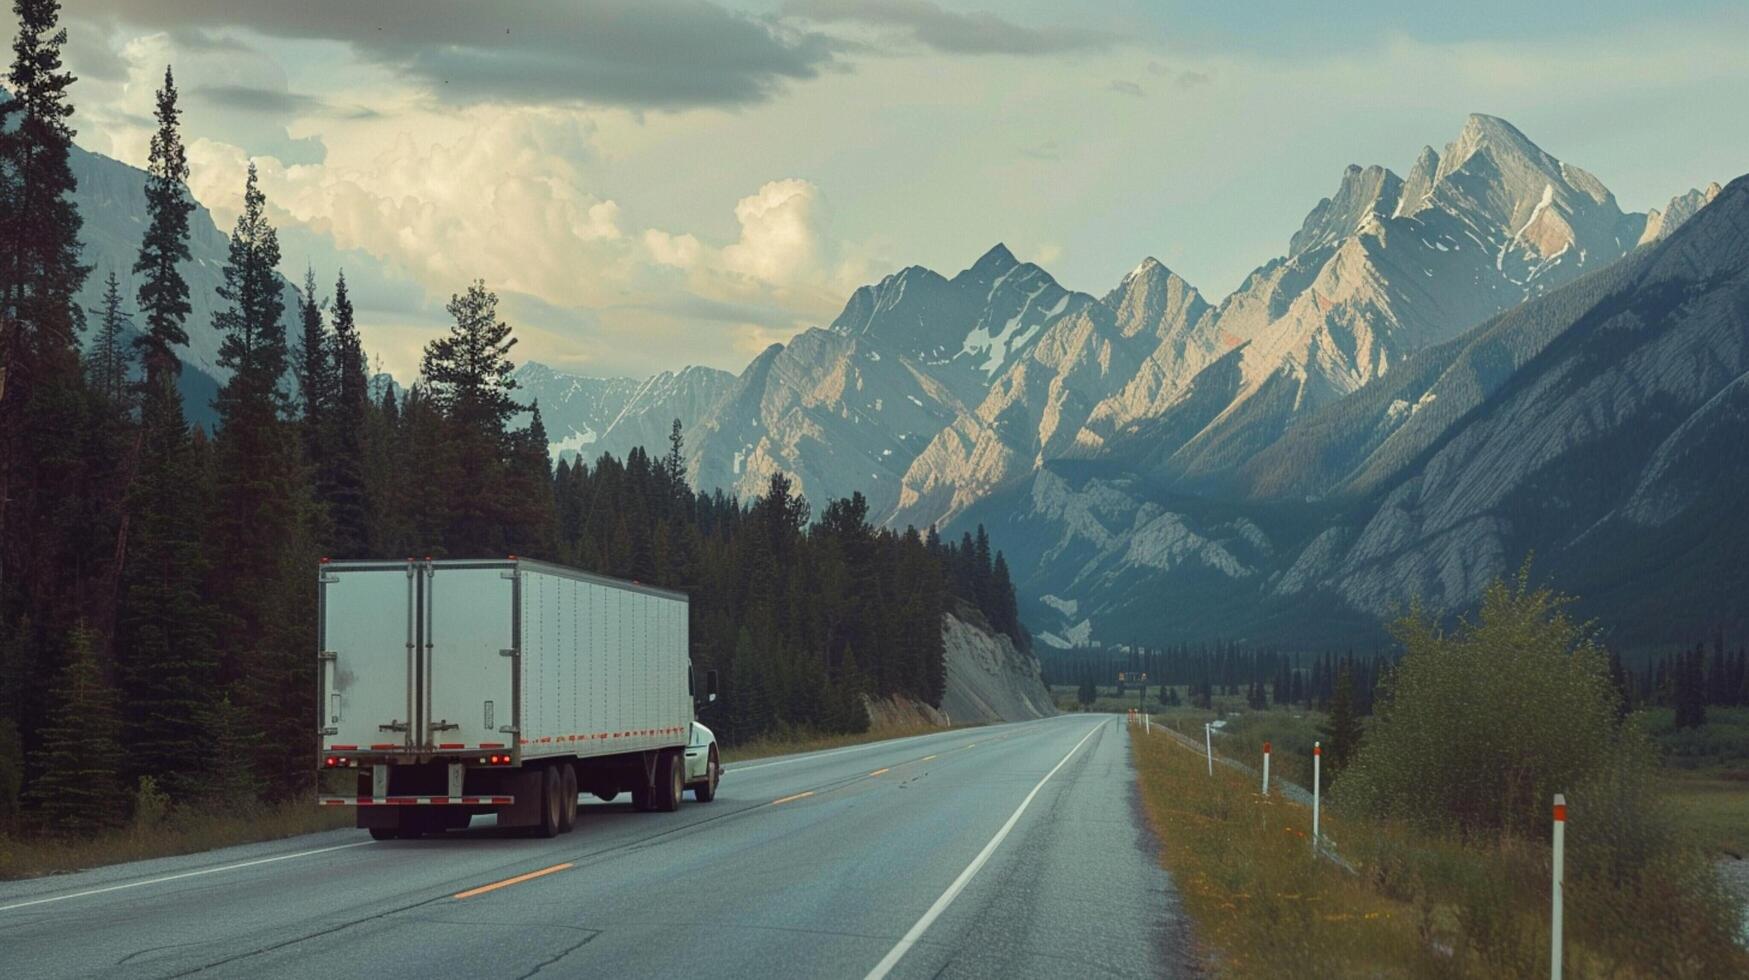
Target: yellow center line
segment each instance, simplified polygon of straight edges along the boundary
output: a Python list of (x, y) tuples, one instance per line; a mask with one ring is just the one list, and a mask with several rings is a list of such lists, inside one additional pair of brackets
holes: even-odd
[(935, 755), (929, 755), (919, 760), (920, 762), (924, 762), (933, 760), (938, 757)]
[(890, 771), (890, 767), (882, 768), (869, 773), (869, 777), (879, 776)]
[(806, 791), (801, 793), (781, 798), (773, 801), (771, 805), (777, 805), (813, 796), (814, 791)]
[(458, 900), (465, 899), (569, 869), (573, 867), (573, 863), (563, 863), (455, 894), (453, 898)]

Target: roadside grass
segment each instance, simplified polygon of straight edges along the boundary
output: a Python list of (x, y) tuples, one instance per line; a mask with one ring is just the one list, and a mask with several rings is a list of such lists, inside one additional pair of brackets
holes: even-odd
[(1749, 859), (1749, 770), (1734, 770), (1713, 773), (1676, 772), (1667, 774), (1663, 781), (1663, 794), (1676, 820), (1702, 846), (1715, 853), (1727, 854), (1737, 859)]
[(1707, 707), (1705, 725), (1680, 730), (1675, 727), (1673, 708), (1647, 708), (1639, 712), (1646, 730), (1661, 750), (1666, 768), (1688, 770), (1735, 770), (1749, 772), (1749, 708)]
[(919, 724), (906, 724), (875, 727), (864, 733), (842, 734), (822, 734), (799, 731), (784, 737), (768, 737), (720, 749), (720, 760), (725, 765), (776, 756), (816, 751), (980, 726), (973, 724), (957, 724), (950, 726), (942, 726)]
[(351, 826), (353, 813), (316, 807), (312, 799), (303, 798), (274, 804), (251, 807), (218, 806), (208, 810), (172, 810), (154, 827), (130, 827), (104, 833), (89, 839), (68, 839), (0, 834), (0, 881), (65, 873), (124, 862), (192, 853), (228, 846), (277, 839)]
[[(1165, 737), (1147, 738), (1134, 731), (1132, 740), (1146, 814), (1162, 844), (1160, 860), (1176, 882), (1215, 973), (1227, 976), (1424, 976), (1469, 977), (1530, 976), (1548, 972), (1549, 851), (1541, 840), (1462, 841), (1348, 816), (1325, 805), (1324, 835), (1356, 870), (1353, 874), (1311, 853), (1309, 810), (1276, 794), (1261, 797), (1250, 776), (1218, 766), (1210, 778), (1201, 755)], [(1568, 878), (1565, 957), (1570, 976), (1749, 976), (1749, 955), (1719, 928), (1720, 885), (1698, 854), (1694, 860), (1635, 881), (1618, 882), (1574, 876)]]

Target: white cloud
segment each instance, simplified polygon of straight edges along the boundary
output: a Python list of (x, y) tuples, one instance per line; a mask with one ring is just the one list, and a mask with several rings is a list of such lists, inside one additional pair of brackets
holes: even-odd
[(818, 188), (804, 180), (791, 178), (765, 183), (757, 193), (739, 201), (734, 211), (741, 227), (740, 241), (724, 249), (723, 258), (726, 267), (775, 285), (805, 282), (816, 276), (821, 250), (820, 231), (826, 220)]
[[(797, 177), (769, 181), (735, 203), (738, 237), (719, 245), (694, 232), (634, 227), (615, 200), (590, 191), (594, 130), (586, 115), (564, 108), (462, 109), (424, 138), (404, 128), (369, 156), (347, 147), (326, 163), (290, 165), (271, 157), (254, 157), (272, 217), (330, 237), (338, 249), (361, 251), (413, 275), (437, 299), (480, 277), (501, 294), (525, 297), (539, 317), (521, 349), (524, 356), (573, 363), (619, 358), (605, 369), (641, 369), (671, 365), (675, 355), (650, 348), (649, 339), (663, 336), (667, 351), (736, 368), (743, 352), (834, 315), (863, 266), (837, 261), (840, 250), (829, 236), (829, 211), (818, 187)], [(192, 190), (226, 224), (236, 216), (249, 156), (238, 146), (201, 137), (190, 144)], [(712, 303), (731, 311), (699, 315)], [(407, 327), (401, 324), (397, 343), (406, 347)]]

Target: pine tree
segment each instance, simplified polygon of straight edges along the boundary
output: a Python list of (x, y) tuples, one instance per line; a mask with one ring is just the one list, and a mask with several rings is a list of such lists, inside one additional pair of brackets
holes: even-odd
[[(526, 428), (514, 434), (506, 490), (506, 529), (508, 553), (553, 559), (557, 556), (557, 518), (548, 437), (537, 400), (531, 407), (531, 420)], [(653, 582), (657, 576), (650, 533), (643, 536), (645, 563), (638, 569), (640, 581)]]
[(24, 760), (23, 745), (17, 725), (11, 718), (0, 717), (0, 834), (9, 834), (17, 828), (20, 806), (19, 796), (24, 780)]
[(81, 218), (71, 198), (76, 186), (68, 161), (73, 135), (67, 89), (74, 79), (60, 61), (67, 33), (58, 26), (59, 4), (51, 0), (14, 0), (17, 27), (11, 68), (0, 94), (0, 624), (4, 699), (14, 702), (27, 757), (35, 757), (41, 743), (47, 695), (75, 622), (87, 612), (76, 602), (88, 584), (79, 573), (101, 559), (103, 538), (113, 551), (111, 504), (97, 470), (107, 465), (109, 426), (98, 424), (84, 379), (77, 341), (85, 316), (75, 297), (89, 270), (79, 262)]
[(202, 796), (213, 804), (231, 810), (251, 807), (261, 796), (265, 787), (257, 776), (252, 761), (260, 752), (260, 737), (248, 714), (227, 695), (222, 697), (202, 716), (211, 763), (204, 783), (199, 787)]
[(1027, 643), (1019, 617), (1010, 570), (1003, 553), (996, 551), (992, 575), (991, 591), (994, 614), (993, 627), (1010, 637), (1019, 648), (1026, 649)]
[(215, 506), (205, 550), (215, 561), (207, 592), (224, 618), (218, 625), (219, 684), (234, 691), (240, 708), (263, 725), (256, 770), (273, 794), (290, 794), (307, 787), (315, 740), (307, 720), (313, 713), (314, 592), (308, 579), (318, 557), (315, 541), (319, 521), (295, 433), (283, 416), (289, 404), (281, 385), (288, 365), (282, 286), (276, 270), (280, 256), (276, 231), (268, 222), (255, 168), (251, 165), (245, 189), (245, 206), (234, 231), (220, 296), (227, 304), (214, 318), (223, 335), (219, 363), (233, 371), (216, 400), (220, 421), (214, 464)]
[[(364, 352), (343, 272), (338, 275), (331, 307), (333, 332), (331, 431), (320, 463), (325, 473), (324, 494), (331, 526), (328, 552), (334, 556), (363, 557), (370, 551), (372, 508), (367, 486), (368, 454), (376, 449), (368, 430), (373, 430)], [(387, 433), (379, 430), (375, 439), (387, 442)]]
[(299, 357), (296, 369), (308, 457), (313, 461), (321, 459), (326, 448), (324, 437), (328, 435), (329, 411), (334, 400), (332, 351), (321, 306), (316, 295), (316, 283), (313, 269), (307, 269), (303, 291), (297, 302), (301, 332)]
[(145, 190), (148, 224), (133, 270), (142, 277), (137, 296), (145, 321), (145, 331), (134, 341), (140, 349), (148, 388), (179, 372), (181, 366), (175, 350), (187, 344), (185, 322), (191, 311), (188, 285), (178, 269), (178, 263), (189, 261), (189, 215), (195, 207), (184, 186), (189, 174), (186, 153), (178, 128), (180, 114), (172, 71), (166, 67), (163, 87), (157, 92), (155, 116), (159, 126), (151, 141)]
[(58, 836), (86, 836), (119, 825), (124, 814), (119, 804), (121, 785), (117, 772), (122, 757), (116, 713), (116, 693), (106, 680), (93, 652), (94, 635), (81, 626), (69, 637), (69, 661), (56, 681), (51, 710), (42, 734), (46, 757), (42, 774), (33, 781), (26, 795), (44, 832)]
[(662, 470), (667, 481), (670, 492), (678, 499), (681, 494), (687, 490), (683, 427), (680, 419), (675, 418), (672, 423), (669, 439), (669, 449), (663, 461)]
[(510, 394), (518, 386), (512, 376), (514, 364), (507, 355), (517, 342), (508, 323), (497, 318), (497, 297), (477, 280), (462, 294), (453, 296), (446, 309), (455, 320), (448, 335), (432, 341), (425, 349), (421, 369), (435, 404), (449, 417), (467, 429), (501, 433), (507, 420), (520, 409)]
[(4, 101), (0, 101), (0, 173), (4, 174), (4, 194), (0, 196), (0, 364), (0, 407), (17, 398), (10, 385), (31, 382), (35, 374), (76, 349), (77, 333), (84, 319), (73, 298), (89, 270), (79, 262), (82, 220), (71, 198), (76, 184), (68, 161), (74, 133), (68, 122), (74, 110), (66, 91), (76, 77), (64, 70), (60, 52), (68, 37), (59, 23), (59, 0), (15, 0), (14, 11), (19, 23)]
[(129, 319), (123, 310), (118, 280), (112, 268), (107, 274), (99, 319), (99, 327), (87, 357), (89, 383), (96, 393), (118, 406), (124, 402), (128, 383), (129, 359), (121, 334)]
[(478, 280), (465, 293), (453, 296), (446, 308), (454, 320), (450, 333), (431, 342), (425, 349), (421, 369), (431, 401), (444, 418), (447, 448), (455, 464), (448, 474), (451, 482), (437, 484), (451, 501), (451, 520), (443, 543), (451, 552), (461, 554), (503, 554), (508, 548), (505, 532), (505, 466), (509, 447), (504, 425), (520, 408), (510, 394), (517, 387), (509, 354), (516, 342), (508, 323), (497, 318), (497, 297)]
[(217, 405), (222, 423), (227, 426), (238, 420), (253, 422), (278, 413), (286, 400), (279, 384), (287, 369), (287, 341), (283, 320), (284, 302), (277, 270), (281, 255), (276, 232), (265, 214), (266, 197), (259, 187), (257, 169), (251, 161), (246, 178), (243, 213), (239, 216), (230, 241), (228, 259), (217, 295), (228, 304), (214, 316), (214, 326), (222, 335), (218, 364), (234, 372), (220, 393)]
[(126, 699), (123, 720), (129, 748), (128, 776), (150, 775), (173, 799), (188, 801), (198, 786), (207, 750), (203, 725), (216, 677), (213, 626), (202, 591), (208, 563), (201, 546), (200, 529), (205, 523), (205, 475), (198, 467), (177, 389), (163, 375), (145, 390), (142, 404), (140, 468), (129, 494), (134, 543), (124, 570), (116, 647)]
[(1319, 728), (1326, 741), (1325, 761), (1326, 779), (1333, 780), (1353, 759), (1360, 747), (1364, 731), (1354, 710), (1354, 689), (1352, 672), (1349, 665), (1344, 662), (1337, 675), (1327, 724)]

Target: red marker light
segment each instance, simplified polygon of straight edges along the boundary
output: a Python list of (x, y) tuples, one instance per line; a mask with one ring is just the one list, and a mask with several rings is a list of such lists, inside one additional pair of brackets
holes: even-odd
[(1553, 809), (1553, 819), (1557, 822), (1564, 822), (1566, 817), (1566, 806), (1563, 802), (1555, 805)]
[(1265, 741), (1263, 749), (1264, 753), (1267, 754), (1271, 752), (1271, 742)]

